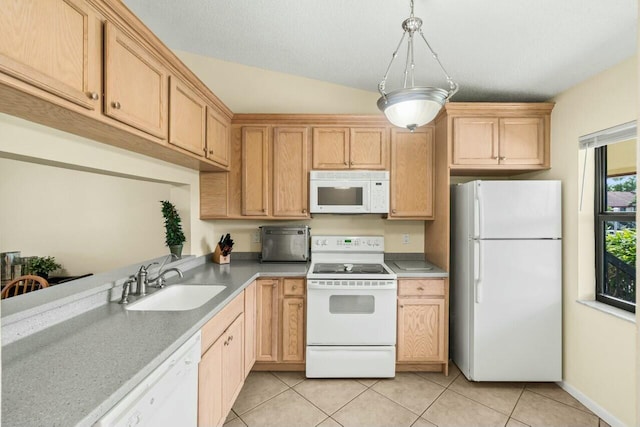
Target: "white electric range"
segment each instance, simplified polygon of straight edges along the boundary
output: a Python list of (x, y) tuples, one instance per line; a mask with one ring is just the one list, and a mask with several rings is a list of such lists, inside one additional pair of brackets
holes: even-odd
[(380, 236), (313, 236), (311, 240), (311, 256), (312, 262), (307, 275), (307, 325), (306, 376), (310, 378), (328, 378), (363, 377), (382, 378), (395, 376), (396, 310), (397, 279), (395, 274), (384, 262), (384, 238)]

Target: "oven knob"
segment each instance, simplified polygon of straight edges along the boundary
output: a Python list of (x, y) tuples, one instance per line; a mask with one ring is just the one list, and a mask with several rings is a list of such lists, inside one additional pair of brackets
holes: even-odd
[(329, 245), (328, 244), (328, 240), (324, 239), (326, 240), (323, 240), (322, 244), (325, 246)]

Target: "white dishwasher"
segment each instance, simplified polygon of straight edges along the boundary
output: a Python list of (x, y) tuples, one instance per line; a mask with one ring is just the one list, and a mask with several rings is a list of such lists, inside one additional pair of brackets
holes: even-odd
[(198, 365), (201, 354), (201, 334), (200, 330), (184, 344), (99, 420), (94, 427), (131, 427), (135, 426), (164, 427), (179, 427), (197, 426), (198, 378)]

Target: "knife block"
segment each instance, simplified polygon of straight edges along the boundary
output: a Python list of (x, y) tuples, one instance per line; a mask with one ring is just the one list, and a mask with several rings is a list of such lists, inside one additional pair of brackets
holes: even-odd
[(214, 263), (223, 264), (229, 264), (230, 262), (230, 254), (226, 255), (228, 256), (223, 256), (219, 245), (216, 245), (212, 258)]

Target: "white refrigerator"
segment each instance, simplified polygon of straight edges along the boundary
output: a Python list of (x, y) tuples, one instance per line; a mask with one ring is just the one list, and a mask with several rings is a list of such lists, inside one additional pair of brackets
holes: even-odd
[(562, 277), (561, 254), (561, 181), (477, 181), (452, 186), (451, 235), (451, 343), (453, 360), (467, 378), (473, 381), (560, 381), (562, 377)]

